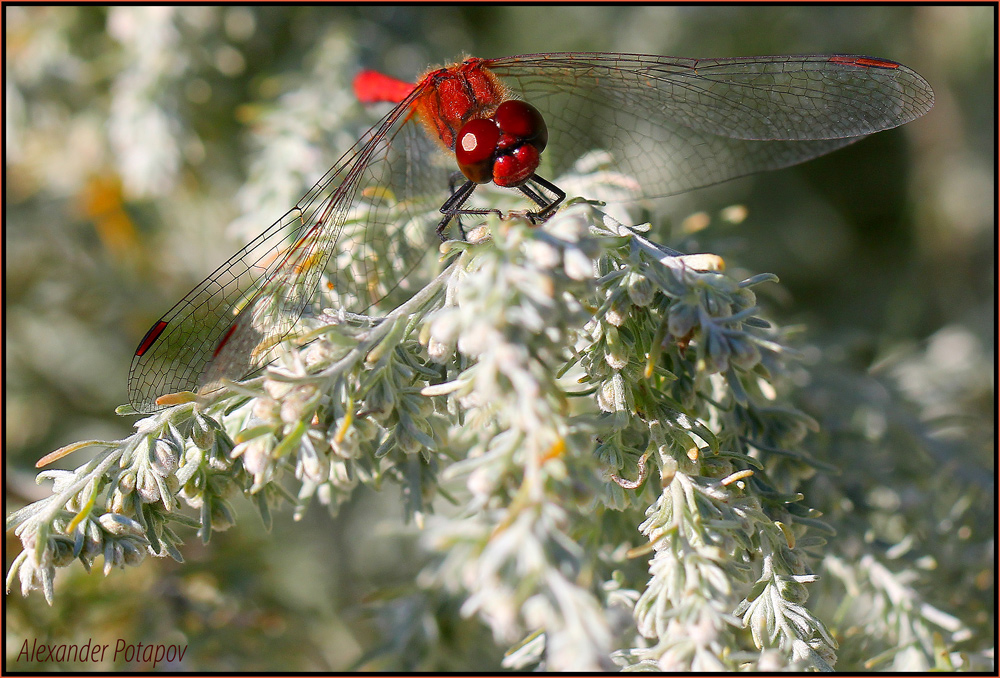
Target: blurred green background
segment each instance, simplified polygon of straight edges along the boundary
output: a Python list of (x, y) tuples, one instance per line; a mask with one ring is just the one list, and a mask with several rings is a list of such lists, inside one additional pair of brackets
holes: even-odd
[[(350, 79), (363, 66), (412, 80), (430, 65), (453, 62), (464, 55), (491, 56), (561, 50), (621, 51), (698, 57), (814, 53), (859, 53), (901, 61), (923, 75), (935, 89), (936, 107), (924, 118), (798, 167), (748, 178), (662, 201), (655, 216), (662, 241), (689, 251), (717, 251), (739, 271), (776, 273), (782, 280), (760, 298), (769, 314), (784, 325), (803, 323), (817, 374), (859, 374), (853, 385), (820, 376), (805, 391), (802, 406), (822, 420), (838, 399), (859, 398), (868, 375), (885, 376), (897, 401), (922, 433), (931, 420), (956, 420), (937, 452), (964, 470), (987, 496), (992, 492), (995, 324), (995, 80), (994, 7), (885, 7), (527, 7), (6, 7), (5, 380), (6, 512), (47, 494), (49, 485), (34, 486), (34, 461), (73, 440), (125, 437), (133, 423), (112, 413), (124, 401), (131, 354), (148, 326), (231, 253), (286, 211), (376, 118), (351, 100)], [(238, 526), (203, 547), (190, 535), (184, 566), (162, 559), (107, 578), (72, 566), (58, 578), (55, 608), (15, 592), (7, 598), (8, 662), (25, 636), (71, 642), (88, 636), (188, 643), (192, 649), (180, 670), (476, 669), (494, 667), (500, 653), (476, 621), (444, 626), (460, 602), (409, 595), (422, 561), (410, 532), (399, 531), (399, 502), (391, 487), (377, 495), (363, 491), (334, 519), (315, 509), (299, 524), (280, 514), (275, 532), (265, 535), (249, 509)], [(709, 228), (686, 236), (680, 223), (697, 210), (711, 215)], [(718, 219), (720, 209), (738, 202), (750, 213), (739, 226)], [(365, 597), (394, 583), (401, 598), (391, 605)], [(414, 619), (425, 620), (423, 640), (400, 634)], [(362, 655), (389, 637), (391, 646), (379, 658)], [(7, 534), (6, 563), (21, 549)], [(7, 664), (19, 670), (55, 668)]]

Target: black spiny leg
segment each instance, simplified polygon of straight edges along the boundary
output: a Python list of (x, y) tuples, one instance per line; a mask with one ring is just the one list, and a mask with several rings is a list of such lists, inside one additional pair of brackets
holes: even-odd
[[(493, 213), (500, 217), (504, 216), (500, 209), (463, 208), (463, 206), (475, 190), (477, 184), (468, 179), (463, 185), (453, 192), (441, 207), (440, 212), (445, 216), (435, 230), (442, 241), (448, 240), (443, 233), (453, 217), (464, 215), (484, 215)], [(465, 237), (465, 233), (459, 220), (459, 227), (463, 240)]]
[[(446, 241), (445, 231), (452, 218), (459, 214), (462, 206), (468, 199), (474, 191), (476, 184), (470, 180), (464, 183), (461, 187), (455, 190), (453, 185), (449, 186), (452, 190), (450, 196), (441, 207), (439, 211), (445, 216), (435, 229), (442, 242)], [(466, 237), (460, 221), (458, 222), (462, 240)]]
[[(566, 193), (550, 182), (534, 173), (527, 181), (535, 183), (535, 188), (529, 187), (528, 182), (518, 188), (521, 192), (541, 208), (538, 212), (529, 212), (528, 217), (534, 222), (535, 218), (545, 221), (566, 197)], [(553, 195), (552, 199), (545, 198), (541, 189), (544, 189)]]
[[(445, 231), (453, 218), (459, 217), (458, 224), (462, 239), (466, 236), (460, 220), (460, 215), (484, 215), (493, 213), (501, 218), (505, 215), (500, 209), (465, 208), (464, 205), (476, 188), (477, 184), (469, 179), (456, 190), (454, 180), (462, 175), (454, 172), (449, 179), (451, 194), (439, 210), (445, 216), (435, 229), (441, 241), (446, 241)], [(540, 208), (537, 212), (528, 212), (527, 216), (533, 222), (546, 220), (562, 202), (566, 196), (565, 192), (547, 180), (534, 173), (526, 183), (516, 188)], [(552, 194), (551, 198), (547, 197), (546, 193)]]

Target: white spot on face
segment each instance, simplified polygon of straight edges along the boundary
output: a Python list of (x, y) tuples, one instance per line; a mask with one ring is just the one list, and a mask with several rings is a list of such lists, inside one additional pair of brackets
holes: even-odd
[(477, 146), (477, 140), (475, 135), (471, 133), (467, 133), (462, 137), (460, 141), (462, 149), (466, 152), (470, 152), (474, 150)]

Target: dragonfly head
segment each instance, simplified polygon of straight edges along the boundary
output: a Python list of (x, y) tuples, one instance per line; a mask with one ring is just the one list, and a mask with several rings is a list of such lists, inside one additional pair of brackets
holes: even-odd
[(516, 187), (525, 183), (534, 173), (540, 161), (540, 154), (546, 146), (548, 137), (547, 128), (541, 114), (534, 106), (519, 100), (508, 100), (500, 104), (493, 116), (469, 121), (460, 128), (455, 147), (456, 158), (460, 169), (467, 178), (477, 183), (493, 182), (502, 187)]

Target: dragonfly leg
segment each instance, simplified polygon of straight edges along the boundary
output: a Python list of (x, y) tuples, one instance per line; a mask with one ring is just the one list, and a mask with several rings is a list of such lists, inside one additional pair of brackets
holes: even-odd
[[(541, 208), (538, 212), (529, 212), (528, 215), (533, 221), (537, 218), (543, 221), (549, 217), (552, 213), (562, 202), (566, 196), (565, 192), (550, 182), (534, 173), (527, 181), (535, 183), (535, 188), (531, 188), (527, 183), (516, 188)], [(553, 195), (553, 198), (546, 198), (541, 188)]]
[[(463, 208), (464, 204), (472, 194), (477, 186), (475, 182), (469, 180), (452, 193), (439, 210), (445, 216), (437, 227), (436, 232), (443, 242), (447, 239), (444, 233), (452, 219), (461, 215), (483, 215), (494, 213), (501, 217), (503, 213), (498, 209)], [(459, 220), (459, 227), (463, 240), (466, 234)]]

